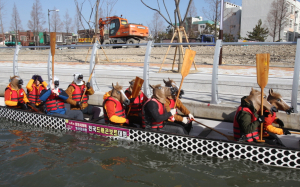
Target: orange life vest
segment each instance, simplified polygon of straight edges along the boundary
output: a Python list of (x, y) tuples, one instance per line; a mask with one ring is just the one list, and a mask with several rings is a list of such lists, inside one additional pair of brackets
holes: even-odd
[(265, 117), (264, 127), (269, 126), (267, 125), (272, 125), (273, 121), (274, 122), (276, 118), (276, 114), (274, 111), (273, 115), (267, 110), (264, 111), (268, 113), (269, 113), (267, 117)]
[[(9, 85), (7, 88), (6, 86), (5, 92), (8, 88), (10, 90), (11, 94), (11, 101), (22, 103), (24, 103), (24, 99), (23, 101), (25, 93), (25, 92), (23, 88), (22, 88), (18, 90), (13, 90)], [(18, 107), (17, 105), (16, 107)]]
[(33, 85), (32, 86), (33, 90), (32, 88), (32, 91), (28, 92), (28, 98), (30, 102), (34, 104), (39, 103), (41, 103), (41, 100), (39, 98), (41, 91), (45, 89), (41, 84), (37, 87)]
[(246, 139), (247, 142), (252, 142), (259, 139), (259, 134), (257, 128), (254, 132), (247, 134), (241, 132), (240, 127), (237, 121), (237, 118), (240, 112), (241, 111), (245, 111), (251, 114), (251, 123), (257, 120), (257, 119), (254, 114), (249, 108), (245, 107), (239, 106), (236, 112), (234, 119), (233, 127), (234, 133), (234, 137), (236, 141), (240, 140), (240, 138), (244, 135)]
[(153, 101), (157, 103), (158, 107), (158, 111), (161, 116), (164, 112), (164, 106), (160, 102), (153, 98), (151, 98), (147, 100), (143, 106), (142, 111), (142, 127), (145, 128), (147, 124), (150, 124), (151, 126), (151, 128), (163, 128), (163, 121), (159, 122), (154, 122), (154, 120), (152, 119), (146, 119), (147, 117), (145, 115), (145, 110), (144, 108), (147, 103), (151, 101)]
[[(64, 100), (60, 98), (55, 94), (52, 93), (47, 99), (45, 103), (45, 105), (47, 112), (54, 111), (58, 109), (62, 109), (65, 108), (64, 104)], [(59, 88), (58, 92), (61, 93), (60, 89)]]
[[(169, 102), (170, 100), (170, 106), (169, 104), (171, 110), (172, 109), (173, 109), (175, 105), (175, 100), (173, 99), (169, 99), (168, 97)], [(174, 121), (174, 116), (170, 116), (168, 120), (174, 122), (175, 120)], [(177, 113), (177, 108), (175, 108), (176, 110), (176, 115)]]
[[(80, 88), (79, 86), (75, 84), (71, 84), (70, 86), (73, 86), (75, 90), (73, 91), (72, 95), (72, 99), (75, 101), (81, 101), (81, 98), (84, 91), (85, 88), (86, 90), (86, 86), (84, 85), (83, 84)], [(87, 103), (88, 101), (88, 96), (85, 94), (83, 98), (82, 103)]]
[[(116, 99), (113, 98), (113, 97), (109, 97), (105, 99), (103, 103), (103, 107), (105, 108), (105, 105), (107, 101), (112, 101), (114, 102), (116, 106), (115, 110), (115, 114), (114, 115), (125, 118), (126, 117), (125, 112), (125, 111), (122, 104), (121, 103), (121, 102)], [(104, 119), (106, 124), (114, 124), (118, 125), (120, 124), (116, 123), (110, 121), (106, 111), (104, 108)]]

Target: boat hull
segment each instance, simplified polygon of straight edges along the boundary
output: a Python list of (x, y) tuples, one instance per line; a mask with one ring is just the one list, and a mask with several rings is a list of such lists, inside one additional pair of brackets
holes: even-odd
[(11, 109), (6, 107), (0, 107), (0, 118), (3, 118), (28, 124), (39, 127), (55, 129), (61, 131), (79, 131), (97, 135), (120, 139), (124, 139), (142, 142), (146, 142), (168, 148), (182, 150), (190, 153), (209, 156), (213, 157), (224, 158), (242, 159), (249, 160), (267, 165), (271, 165), (276, 166), (292, 168), (300, 168), (300, 151), (294, 149), (265, 145), (260, 145), (248, 143), (243, 143), (221, 140), (203, 138), (188, 136), (184, 136), (156, 131), (150, 131), (142, 129), (102, 124), (90, 123), (83, 121), (79, 121), (73, 120), (41, 114), (33, 113), (15, 109)]

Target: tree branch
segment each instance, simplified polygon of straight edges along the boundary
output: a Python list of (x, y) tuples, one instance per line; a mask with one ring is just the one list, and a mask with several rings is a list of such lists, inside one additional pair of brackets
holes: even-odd
[(190, 7), (192, 0), (190, 0), (187, 8), (186, 13), (183, 20), (181, 21), (184, 22), (185, 22), (186, 18), (188, 14), (188, 11)]
[(165, 4), (165, 0), (163, 0), (163, 3), (166, 11), (170, 20), (170, 22), (172, 22), (169, 14)]

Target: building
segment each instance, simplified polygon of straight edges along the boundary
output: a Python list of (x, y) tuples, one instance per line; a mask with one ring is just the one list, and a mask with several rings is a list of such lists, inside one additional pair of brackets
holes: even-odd
[[(204, 19), (200, 16), (196, 17), (190, 17), (186, 18), (186, 21), (184, 26), (187, 33), (192, 34), (188, 31), (191, 31), (195, 33), (193, 34), (197, 36), (196, 37), (200, 34), (201, 35), (206, 30), (207, 24), (209, 24), (213, 25), (214, 23), (213, 21), (209, 20), (202, 20)], [(205, 33), (208, 34), (213, 34), (214, 31), (209, 31), (209, 30)], [(219, 28), (219, 22), (217, 25), (217, 28)]]
[[(243, 8), (241, 20), (241, 31), (240, 33), (242, 38), (247, 38), (247, 33), (253, 31), (253, 29), (257, 23), (260, 18), (264, 27), (268, 27), (267, 18), (269, 12), (271, 8), (271, 5), (274, 0), (242, 0), (242, 6)], [(295, 41), (300, 31), (300, 27), (299, 23), (300, 17), (300, 2), (293, 0), (286, 0), (286, 5), (288, 8), (288, 12), (287, 23), (283, 30), (280, 33), (281, 37), (281, 41)], [(266, 40), (266, 42), (272, 42), (274, 38), (269, 35)], [(278, 40), (278, 36), (276, 36), (274, 40)]]
[(241, 23), (242, 7), (228, 2), (224, 2), (224, 8), (223, 27), (223, 33), (226, 34), (232, 35), (234, 39), (234, 41), (238, 41), (240, 34)]

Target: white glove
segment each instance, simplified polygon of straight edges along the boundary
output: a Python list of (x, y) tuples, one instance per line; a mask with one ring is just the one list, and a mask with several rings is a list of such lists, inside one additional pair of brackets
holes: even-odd
[(188, 118), (187, 117), (183, 117), (182, 123), (187, 124), (188, 122)]
[(50, 87), (51, 90), (54, 90), (55, 88), (54, 84), (51, 84)]
[(176, 109), (171, 109), (170, 111), (173, 116), (176, 114)]
[(56, 90), (53, 90), (53, 94), (54, 92), (58, 97), (59, 93), (58, 90), (54, 89)]
[(194, 119), (194, 117), (191, 113), (187, 116), (189, 116), (189, 119)]

